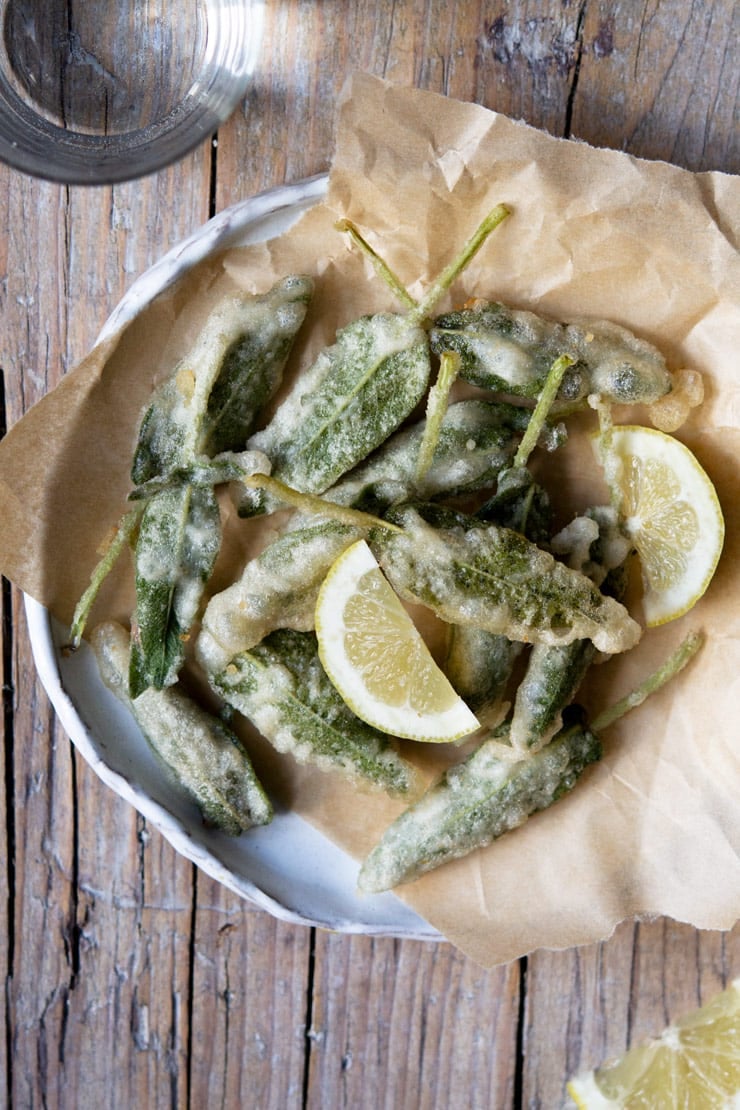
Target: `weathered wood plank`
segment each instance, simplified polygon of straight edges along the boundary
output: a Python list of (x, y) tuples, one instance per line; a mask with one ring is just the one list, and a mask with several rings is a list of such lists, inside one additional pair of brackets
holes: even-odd
[[(14, 836), (13, 740), (13, 631), (11, 591), (9, 583), (4, 579), (0, 579), (0, 683), (2, 690), (0, 734), (0, 767), (2, 771), (2, 788), (0, 792), (0, 851), (2, 855), (0, 862), (0, 931), (6, 942), (0, 946), (0, 982), (7, 985), (14, 957), (14, 926), (15, 850)], [(9, 1083), (9, 1060), (7, 1032), (10, 1025), (10, 999), (5, 991), (2, 1000), (0, 1024), (0, 1106), (7, 1097)], [(0, 413), (0, 436), (3, 432), (4, 413)], [(0, 392), (0, 407), (3, 402)], [(0, 390), (4, 385), (0, 379)]]
[(736, 174), (740, 168), (740, 138), (737, 125), (738, 88), (737, 43), (740, 36), (740, 10), (737, 5), (708, 0), (688, 5), (676, 0), (658, 4), (633, 0), (616, 4), (591, 0), (586, 5), (577, 94), (573, 107), (572, 130), (574, 136), (606, 146), (623, 148), (638, 156), (666, 160), (694, 171), (717, 169)]
[(495, 10), (486, 9), (476, 41), (474, 99), (482, 104), (557, 135), (566, 134), (568, 104), (581, 46), (582, 5), (570, 2), (541, 5), (535, 1), (503, 5)]
[(519, 1003), (519, 973), (517, 964), (484, 972), (449, 945), (317, 933), (310, 1041), (311, 1049), (307, 1107), (314, 1108), (333, 1106), (413, 1107), (428, 1110), (441, 1106), (477, 1108), (513, 1106), (516, 1072), (516, 1044)]
[[(76, 896), (76, 918), (72, 959), (76, 979), (68, 1002), (64, 1049), (64, 1071), (68, 1101), (74, 1089), (78, 1105), (121, 1107), (145, 1105), (157, 1107), (186, 1105), (188, 1082), (188, 1046), (190, 1031), (190, 952), (193, 909), (193, 868), (121, 800), (102, 797), (93, 773), (78, 759), (78, 808)], [(101, 1068), (101, 1056), (108, 1062)]]
[(303, 1104), (307, 1001), (312, 933), (308, 928), (287, 925), (257, 910), (202, 873), (197, 880), (197, 911), (193, 933), (191, 1073), (190, 1102), (191, 1106), (252, 1106), (264, 1110), (298, 1110)]
[[(255, 85), (243, 105), (219, 136), (217, 196), (219, 206), (284, 180), (296, 180), (327, 169), (333, 145), (334, 103), (348, 73), (358, 69), (481, 103), (558, 135), (571, 134), (593, 144), (624, 149), (647, 158), (663, 158), (692, 169), (720, 168), (737, 173), (740, 155), (736, 118), (738, 75), (732, 52), (740, 27), (737, 7), (714, 0), (687, 7), (676, 0), (656, 6), (637, 0), (614, 5), (596, 0), (540, 3), (516, 0), (494, 9), (478, 4), (449, 5), (436, 0), (339, 7), (335, 4), (302, 6), (294, 2), (279, 6), (267, 26)], [(322, 63), (311, 70), (312, 58)]]
[(51, 1105), (58, 1105), (63, 1077), (59, 1064), (63, 1049), (67, 1003), (75, 981), (72, 960), (75, 930), (74, 837), (69, 819), (75, 809), (73, 758), (69, 741), (60, 732), (37, 679), (18, 614), (20, 599), (14, 590), (15, 750), (13, 813), (15, 821), (14, 953), (9, 996), (11, 1011), (12, 1094), (15, 1105), (36, 1106), (43, 1090)]
[[(5, 578), (0, 578), (0, 688), (3, 692), (0, 707), (0, 765), (2, 781), (0, 792), (0, 933), (7, 940), (0, 948), (0, 982), (7, 985), (14, 954), (14, 895), (15, 873), (13, 758), (13, 718), (14, 714), (13, 665), (13, 643), (14, 635), (11, 585)], [(7, 1032), (10, 1025), (10, 1000), (4, 991), (0, 1022), (0, 1103), (8, 1097), (9, 1081), (9, 1060)], [(7, 428), (4, 368), (0, 364), (0, 439), (5, 435)], [(4, 214), (2, 194), (0, 192), (0, 222)]]

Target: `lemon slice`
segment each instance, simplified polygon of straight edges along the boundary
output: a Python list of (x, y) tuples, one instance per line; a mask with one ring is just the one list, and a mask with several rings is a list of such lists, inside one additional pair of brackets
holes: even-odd
[[(706, 590), (717, 566), (724, 540), (724, 519), (714, 486), (690, 450), (678, 440), (653, 428), (624, 425), (611, 429), (608, 455), (604, 461), (607, 480), (615, 493), (624, 525), (636, 548), (641, 561), (644, 588), (643, 605), (647, 625), (651, 627), (663, 624), (682, 615), (695, 604)], [(598, 436), (595, 441), (596, 454), (601, 453)]]
[(399, 737), (432, 742), (453, 741), (478, 729), (478, 721), (433, 659), (417, 628), (381, 571), (365, 540), (354, 543), (334, 562), (320, 590), (316, 610), (316, 627), (321, 661), (333, 685), (356, 715), (379, 730)]
[(660, 1037), (634, 1047), (619, 1059), (571, 1080), (567, 1091), (581, 1110), (671, 1110), (677, 1107), (717, 1110), (740, 1106), (740, 978), (727, 989), (701, 1008), (666, 1029)]

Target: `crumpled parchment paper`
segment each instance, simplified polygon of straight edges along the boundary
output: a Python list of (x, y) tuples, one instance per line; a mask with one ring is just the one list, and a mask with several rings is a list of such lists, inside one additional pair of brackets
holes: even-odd
[[(129, 485), (128, 468), (139, 419), (152, 387), (187, 348), (212, 303), (236, 283), (261, 292), (289, 271), (311, 273), (318, 290), (292, 362), (296, 374), (341, 325), (363, 312), (397, 307), (364, 260), (333, 227), (339, 215), (353, 218), (416, 294), (455, 253), (490, 207), (504, 201), (512, 210), (441, 306), (441, 310), (479, 294), (564, 319), (592, 315), (617, 321), (661, 347), (671, 368), (692, 367), (704, 375), (707, 398), (678, 434), (694, 451), (716, 485), (726, 516), (727, 536), (720, 568), (706, 596), (685, 618), (645, 635), (636, 650), (591, 669), (582, 700), (596, 712), (636, 685), (694, 627), (706, 631), (707, 645), (680, 678), (604, 734), (604, 761), (589, 770), (571, 795), (488, 848), (439, 870), (396, 892), (458, 947), (486, 967), (541, 947), (562, 948), (606, 938), (628, 916), (664, 914), (704, 929), (729, 929), (740, 916), (740, 751), (736, 709), (740, 687), (740, 540), (738, 517), (740, 438), (740, 269), (736, 242), (740, 219), (740, 180), (720, 173), (696, 173), (553, 137), (478, 106), (356, 75), (342, 95), (327, 199), (276, 240), (226, 252), (199, 265), (147, 308), (119, 335), (97, 349), (15, 427), (0, 446), (0, 571), (67, 621), (97, 559), (96, 548), (121, 515)], [(277, 758), (270, 778), (299, 813), (360, 860), (403, 806), (372, 794), (362, 796), (338, 779)], [(542, 481), (568, 493), (557, 500), (564, 522), (578, 509), (606, 494), (578, 433), (564, 452), (540, 462)], [(221, 589), (237, 575), (254, 538), (224, 502), (226, 538), (212, 589)], [(130, 566), (123, 560), (101, 594), (94, 615), (127, 619), (131, 610)], [(428, 774), (434, 774), (440, 752), (417, 753)]]

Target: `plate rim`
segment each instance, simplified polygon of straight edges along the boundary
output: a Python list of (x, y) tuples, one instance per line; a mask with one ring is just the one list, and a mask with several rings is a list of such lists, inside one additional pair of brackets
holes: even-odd
[[(44, 605), (26, 593), (22, 594), (31, 649), (38, 676), (63, 728), (76, 749), (104, 785), (112, 790), (151, 823), (179, 854), (246, 901), (286, 923), (324, 929), (341, 933), (437, 942), (445, 938), (411, 907), (399, 901), (409, 922), (360, 921), (345, 914), (325, 917), (288, 905), (260, 888), (255, 881), (234, 873), (204, 845), (195, 841), (183, 822), (142, 788), (109, 765), (97, 750), (92, 732), (85, 724), (70, 693), (65, 688), (51, 615)], [(184, 272), (211, 255), (237, 244), (250, 225), (281, 211), (305, 205), (306, 210), (325, 197), (329, 175), (321, 174), (293, 184), (271, 188), (227, 207), (174, 246), (138, 276), (104, 322), (95, 346), (109, 340), (131, 321), (157, 296), (166, 291)], [(332, 843), (323, 833), (310, 826), (317, 834)]]

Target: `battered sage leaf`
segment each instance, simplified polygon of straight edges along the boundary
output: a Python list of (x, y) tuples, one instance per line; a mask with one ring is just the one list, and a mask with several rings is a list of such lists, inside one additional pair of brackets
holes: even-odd
[[(313, 629), (314, 611), (319, 586), (337, 556), (366, 531), (338, 521), (312, 520), (302, 515), (289, 528), (246, 565), (239, 581), (209, 600), (197, 646), (200, 660), (209, 672), (223, 667), (233, 655), (251, 648), (273, 629), (284, 628), (306, 631)], [(416, 477), (416, 461), (424, 427), (423, 421), (392, 436), (378, 452), (322, 495), (328, 513), (334, 504), (369, 513), (382, 513), (392, 504), (418, 492), (426, 496), (455, 495), (489, 485), (503, 465), (510, 461), (527, 422), (527, 414), (511, 405), (472, 400), (452, 404), (444, 419), (431, 470), (424, 475), (420, 487)]]
[(604, 400), (617, 403), (651, 403), (671, 390), (671, 377), (662, 355), (653, 345), (635, 336), (625, 328), (611, 322), (579, 321), (563, 324), (527, 311), (514, 309), (497, 302), (479, 301), (470, 307), (438, 317), (430, 333), (431, 348), (438, 356), (447, 351), (455, 351), (461, 358), (460, 377), (489, 390), (530, 397), (539, 395), (553, 361), (564, 354), (574, 359), (560, 386), (559, 399), (566, 401), (577, 401), (592, 393), (599, 394)]
[(426, 428), (426, 421), (421, 421), (391, 436), (381, 448), (325, 492), (325, 499), (376, 513), (383, 512), (392, 504), (413, 499), (429, 500), (441, 497), (452, 497), (486, 488), (495, 482), (502, 468), (509, 464), (528, 421), (528, 412), (511, 405), (468, 398), (450, 405), (441, 423), (430, 465), (421, 476), (418, 472), (417, 463)]
[(285, 366), (296, 336), (304, 320), (313, 291), (313, 281), (305, 276), (291, 275), (280, 281), (265, 295), (255, 297), (248, 303), (245, 333), (227, 352), (210, 391), (198, 449), (206, 455), (215, 456), (222, 452), (241, 450), (254, 427), (256, 420), (281, 383)]
[[(502, 713), (508, 685), (524, 646), (522, 641), (513, 640), (505, 635), (464, 624), (450, 626), (444, 669), (453, 686), (479, 718), (487, 721)], [(474, 513), (477, 518), (519, 532), (534, 543), (542, 545), (550, 536), (552, 513), (548, 495), (526, 468), (503, 468), (499, 474), (497, 492)]]
[(523, 824), (532, 814), (553, 804), (573, 788), (588, 765), (601, 759), (602, 747), (598, 734), (670, 681), (692, 660), (704, 642), (702, 634), (691, 633), (668, 659), (630, 694), (597, 716), (590, 729), (581, 723), (583, 715), (579, 707), (572, 707), (579, 722), (564, 727), (548, 745), (533, 753), (520, 753), (511, 747), (508, 722), (494, 730), (467, 759), (453, 767), (388, 828), (361, 868), (357, 885), (367, 892), (381, 892), (415, 879), (431, 869), (491, 843), (506, 832)]
[(185, 659), (186, 642), (199, 607), (204, 586), (210, 576), (220, 547), (221, 531), (218, 503), (212, 489), (185, 485), (165, 490), (149, 501), (142, 517), (134, 556), (135, 570), (136, 606), (132, 626), (132, 644), (129, 683), (132, 697), (137, 697), (148, 685), (158, 689), (175, 681)]
[[(562, 726), (562, 714), (573, 700), (596, 654), (594, 644), (587, 638), (564, 645), (533, 644), (526, 668), (515, 697), (510, 732), (511, 745), (521, 751), (534, 751), (546, 745)], [(630, 553), (631, 545), (620, 529), (616, 513), (606, 508), (591, 510), (588, 515), (578, 518), (552, 541), (560, 555), (570, 554), (569, 565), (585, 573), (606, 595), (621, 600), (625, 593), (628, 575), (625, 561)]]
[(258, 296), (244, 292), (223, 298), (211, 312), (188, 354), (181, 359), (155, 394), (143, 418), (130, 472), (135, 486), (176, 469), (202, 454), (211, 456), (227, 450), (242, 450), (259, 412), (277, 389), (293, 342), (305, 315), (314, 284), (309, 277), (291, 276), (277, 283), (268, 293)]
[(562, 644), (589, 637), (599, 650), (609, 653), (624, 651), (638, 642), (642, 630), (619, 602), (604, 596), (586, 576), (565, 566), (517, 532), (458, 513), (445, 519), (439, 510), (409, 506), (402, 506), (389, 511), (387, 519), (403, 528), (403, 534), (387, 533), (371, 536), (371, 546), (392, 585), (403, 599), (424, 604), (444, 620), (454, 624), (467, 624), (526, 642)]
[(356, 781), (361, 781), (394, 794), (408, 794), (416, 780), (412, 766), (400, 757), (386, 736), (358, 719), (347, 706), (326, 675), (319, 659), (316, 639), (313, 634), (282, 630), (272, 633), (251, 651), (235, 656), (223, 671), (209, 675), (213, 688), (226, 702), (245, 716), (278, 751), (290, 754), (300, 763), (310, 763), (324, 770), (335, 770)]
[[(220, 541), (218, 514), (204, 508), (213, 501), (209, 491), (216, 484), (243, 478), (245, 472), (270, 469), (264, 456), (241, 451), (258, 415), (278, 387), (295, 336), (305, 316), (313, 285), (310, 278), (290, 275), (261, 296), (241, 292), (222, 299), (211, 312), (190, 351), (155, 392), (141, 422), (131, 470), (135, 487), (129, 499), (149, 502), (136, 552), (137, 582), (145, 593), (137, 599), (135, 652), (131, 670), (134, 689), (151, 679), (157, 684), (175, 680), (177, 660), (183, 657), (176, 640), (187, 635), (195, 612)], [(74, 617), (71, 646), (79, 644), (93, 599), (123, 546), (119, 541), (99, 565)], [(179, 541), (165, 556), (160, 569), (151, 560), (174, 534), (195, 545), (191, 554), (184, 552)], [(141, 509), (123, 516), (118, 533), (131, 532)], [(191, 526), (182, 529), (183, 506), (193, 504)], [(187, 591), (189, 601), (172, 605), (176, 579), (180, 596)], [(175, 514), (171, 522), (164, 520), (168, 505)], [(208, 537), (197, 530), (216, 528)], [(192, 495), (191, 487), (200, 487), (204, 492)], [(158, 644), (160, 634), (165, 635), (164, 646)], [(200, 593), (194, 586), (200, 579)]]
[(331, 521), (305, 523), (281, 535), (247, 563), (240, 579), (225, 590), (213, 596), (207, 605), (196, 647), (198, 659), (209, 674), (222, 670), (234, 656), (255, 647), (268, 633), (282, 627), (305, 632), (313, 630), (315, 608), (320, 586), (334, 560), (363, 534), (359, 530)]
[(504, 697), (517, 660), (524, 645), (519, 641), (510, 640), (507, 636), (491, 632), (469, 625), (451, 625), (443, 669), (454, 689), (463, 699), (482, 724), (492, 723), (492, 719), (500, 719), (505, 713)]
[[(552, 516), (549, 498), (543, 487), (537, 483), (527, 467), (530, 455), (541, 438), (561, 382), (572, 361), (566, 356), (562, 356), (551, 365), (542, 390), (524, 432), (511, 465), (501, 469), (498, 475), (496, 494), (476, 510), (476, 517), (516, 531), (541, 546), (549, 538)], [(522, 650), (522, 644), (503, 635), (466, 625), (452, 625), (448, 643), (448, 651), (445, 669), (452, 684), (481, 719), (487, 722), (501, 717), (505, 709), (504, 699), (515, 664)]]
[(240, 740), (222, 721), (206, 712), (188, 697), (177, 684), (163, 690), (147, 689), (137, 698), (130, 697), (127, 679), (129, 667), (129, 635), (120, 625), (111, 622), (94, 629), (92, 643), (103, 682), (129, 709), (150, 746), (166, 770), (170, 779), (198, 805), (206, 821), (233, 836), (251, 827), (269, 823), (273, 815), (272, 806), (256, 776), (248, 755)]
[[(273, 464), (272, 475), (301, 492), (322, 493), (377, 448), (407, 419), (426, 393), (432, 366), (428, 338), (429, 317), (438, 302), (493, 231), (508, 216), (508, 208), (499, 204), (486, 216), (458, 254), (432, 282), (419, 304), (405, 293), (394, 274), (391, 286), (409, 310), (405, 315), (384, 312), (361, 317), (339, 330), (334, 344), (321, 352), (313, 366), (302, 375), (267, 427), (250, 439), (249, 446), (265, 452)], [(244, 516), (270, 508), (269, 497), (259, 491), (251, 498), (245, 498), (239, 510)]]
[(524, 467), (503, 468), (499, 474), (496, 492), (478, 508), (475, 515), (482, 521), (494, 523), (520, 533), (539, 546), (547, 546), (552, 531), (552, 510), (549, 495), (543, 486), (536, 481), (531, 471)]
[(165, 475), (154, 477), (136, 488), (129, 493), (129, 501), (136, 502), (144, 501), (165, 490), (175, 486), (188, 485), (212, 488), (219, 485), (243, 481), (246, 477), (259, 473), (268, 473), (270, 468), (269, 460), (261, 452), (251, 451), (224, 452), (212, 458), (202, 456), (194, 460), (177, 467)]
[(334, 345), (324, 350), (280, 407), (268, 427), (250, 438), (249, 447), (265, 452), (272, 462), (272, 474), (292, 487), (305, 492), (321, 493), (383, 442), (405, 420), (424, 395), (430, 374), (430, 358), (426, 332), (420, 325), (397, 314), (381, 313), (356, 320), (339, 331)]
[(601, 758), (601, 743), (594, 733), (579, 727), (566, 728), (540, 753), (523, 758), (513, 758), (506, 750), (506, 726), (493, 733), (468, 759), (452, 768), (388, 828), (361, 868), (357, 885), (364, 891), (381, 892), (413, 880), (442, 864), (489, 844), (505, 833), (521, 825), (535, 812), (547, 808), (572, 789), (587, 766)]
[(209, 315), (191, 350), (157, 391), (143, 419), (132, 466), (132, 479), (138, 486), (132, 497), (148, 497), (135, 552), (136, 609), (133, 620), (130, 686), (135, 697), (148, 686), (158, 689), (175, 681), (185, 658), (185, 646), (221, 543), (220, 517), (212, 485), (244, 476), (244, 470), (270, 469), (266, 458), (253, 452), (239, 453), (260, 411), (279, 386), (291, 346), (304, 318), (313, 286), (311, 278), (292, 276), (282, 280), (263, 296), (241, 293), (222, 299)]

